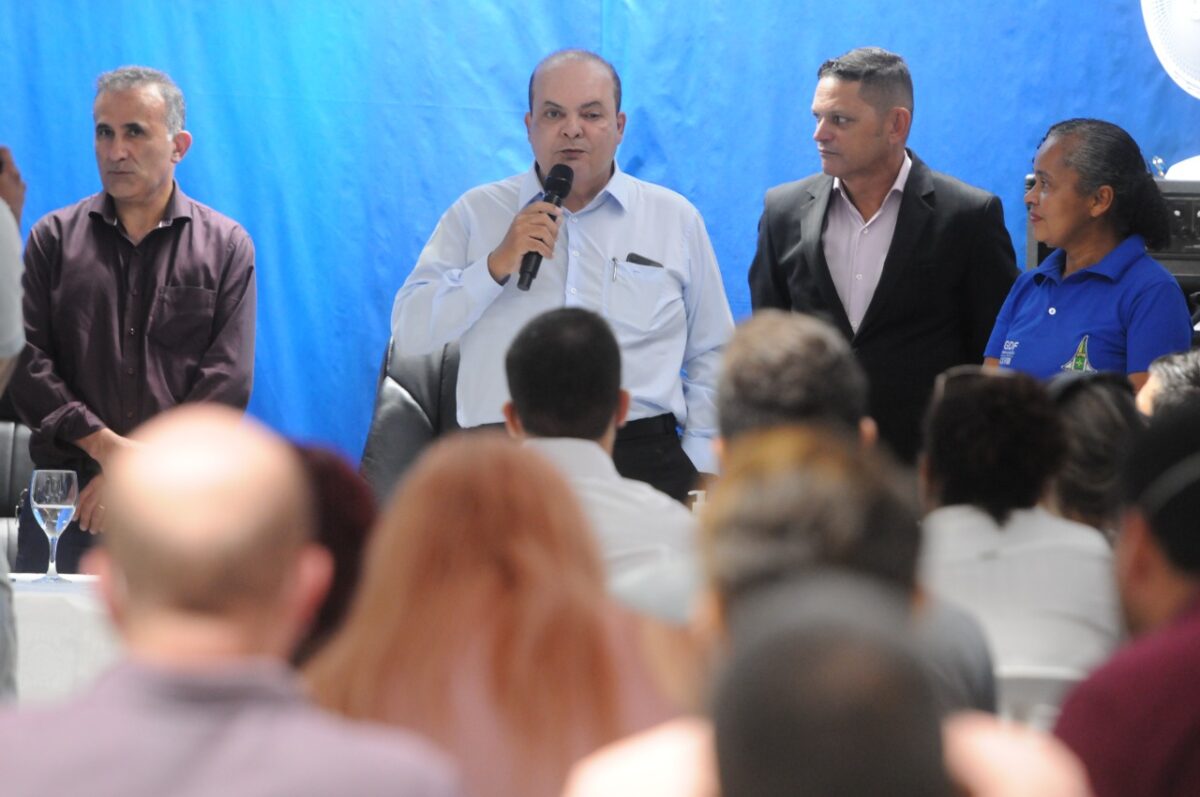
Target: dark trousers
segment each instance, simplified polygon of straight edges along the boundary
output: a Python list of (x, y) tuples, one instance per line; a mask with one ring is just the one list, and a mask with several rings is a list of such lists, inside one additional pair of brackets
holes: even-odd
[[(19, 515), (18, 548), (14, 571), (22, 573), (46, 573), (49, 561), (49, 542), (45, 533), (34, 518), (27, 492), (22, 497)], [(57, 548), (56, 570), (67, 574), (79, 572), (79, 563), (82, 557), (96, 542), (96, 536), (79, 528), (74, 519), (60, 537)], [(86, 479), (80, 478), (80, 491), (86, 484)]]
[(645, 482), (680, 502), (687, 504), (689, 491), (697, 487), (698, 471), (684, 451), (673, 415), (666, 414), (659, 416), (629, 422), (618, 431), (613, 454), (613, 459), (617, 470), (623, 477)]

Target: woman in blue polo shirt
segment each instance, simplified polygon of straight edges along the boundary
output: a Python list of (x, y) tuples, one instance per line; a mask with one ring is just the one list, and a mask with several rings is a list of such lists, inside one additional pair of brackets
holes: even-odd
[(1146, 253), (1146, 246), (1161, 247), (1170, 239), (1167, 207), (1135, 141), (1121, 127), (1099, 120), (1075, 119), (1052, 125), (1038, 149), (1034, 165), (1036, 181), (1024, 196), (1036, 240), (1056, 248), (1038, 268), (1024, 272), (1016, 281), (1000, 311), (985, 352), (985, 362), (1047, 378), (1063, 371), (1114, 371), (1128, 375), (1136, 390), (1144, 384), (1150, 362), (1160, 355), (1189, 349), (1192, 329), (1186, 301), (1174, 277)]

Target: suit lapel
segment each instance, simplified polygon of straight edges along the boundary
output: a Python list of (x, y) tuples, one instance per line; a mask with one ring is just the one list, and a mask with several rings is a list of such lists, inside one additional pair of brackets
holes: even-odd
[(830, 313), (830, 321), (841, 330), (848, 339), (852, 337), (853, 333), (845, 310), (832, 279), (822, 246), (824, 221), (832, 192), (833, 181), (831, 177), (826, 176), (809, 190), (809, 195), (800, 208), (800, 229), (804, 232), (801, 250), (805, 262), (809, 264), (821, 296)]
[(893, 236), (876, 289), (855, 337), (861, 337), (882, 316), (887, 303), (896, 292), (896, 285), (914, 264), (914, 256), (925, 227), (932, 215), (933, 184), (929, 168), (910, 151), (912, 164), (902, 197)]

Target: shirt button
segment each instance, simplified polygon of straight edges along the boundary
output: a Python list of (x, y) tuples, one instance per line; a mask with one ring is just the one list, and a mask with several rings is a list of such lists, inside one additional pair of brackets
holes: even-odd
[(574, 288), (570, 288), (570, 293), (573, 295), (577, 295), (577, 290)]
[(134, 417), (134, 412), (132, 411), (127, 411), (125, 414), (126, 418), (132, 420)]
[(861, 280), (863, 279), (863, 275), (862, 274), (858, 274), (854, 276), (857, 280)]
[(128, 331), (129, 336), (134, 336), (136, 333), (134, 328), (130, 327)]
[(578, 250), (572, 250), (570, 254), (574, 257), (578, 257), (580, 255), (579, 254)]
[(132, 377), (135, 373), (135, 369), (131, 367), (126, 369), (126, 374)]
[(1048, 309), (1048, 314), (1052, 316), (1056, 314), (1056, 308), (1052, 307)]

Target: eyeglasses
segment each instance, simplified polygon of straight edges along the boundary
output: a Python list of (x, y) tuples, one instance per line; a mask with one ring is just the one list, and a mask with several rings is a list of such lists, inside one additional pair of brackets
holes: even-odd
[(990, 378), (1012, 378), (1018, 376), (1021, 372), (989, 365), (977, 364), (964, 364), (949, 368), (939, 374), (935, 380), (931, 403), (935, 404), (941, 401), (949, 393)]
[(1141, 493), (1136, 502), (1142, 509), (1147, 518), (1153, 518), (1164, 509), (1173, 500), (1190, 487), (1200, 481), (1200, 452), (1187, 457), (1169, 468), (1152, 481)]
[(1094, 385), (1112, 388), (1131, 397), (1136, 394), (1128, 377), (1118, 372), (1108, 371), (1096, 371), (1084, 372), (1070, 371), (1056, 375), (1046, 383), (1047, 390), (1054, 403), (1059, 406), (1066, 404), (1075, 396), (1085, 389)]

